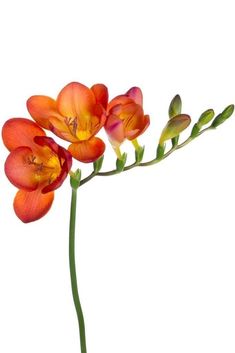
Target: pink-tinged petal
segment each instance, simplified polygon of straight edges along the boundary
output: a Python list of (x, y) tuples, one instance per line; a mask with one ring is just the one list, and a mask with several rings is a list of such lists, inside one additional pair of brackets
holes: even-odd
[(138, 87), (132, 87), (131, 89), (127, 91), (126, 95), (130, 98), (133, 99), (133, 100), (135, 103), (141, 105), (139, 106), (143, 106), (143, 95), (141, 89)]
[(73, 157), (82, 162), (87, 163), (93, 162), (103, 155), (103, 154), (105, 150), (105, 146), (104, 142), (100, 139), (96, 137), (93, 137), (88, 140), (75, 143), (71, 144), (68, 149), (70, 153), (71, 153)]
[(50, 129), (50, 123), (49, 118), (52, 117), (60, 117), (60, 116), (57, 109), (57, 104), (55, 100), (47, 96), (33, 96), (28, 99), (27, 104), (27, 108), (30, 114), (35, 121), (41, 126), (46, 129)]
[(116, 97), (109, 102), (107, 109), (108, 113), (113, 114), (113, 108), (114, 108), (118, 105), (123, 105), (133, 103), (133, 99), (129, 97), (126, 95), (120, 95)]
[(35, 221), (39, 219), (45, 215), (50, 209), (53, 202), (54, 197), (54, 193), (52, 192), (43, 195), (40, 188), (36, 190), (31, 192), (23, 190), (19, 190), (16, 195), (14, 200), (14, 204), (13, 204), (15, 212), (18, 217), (22, 222), (27, 223)]
[(105, 110), (106, 110), (108, 102), (108, 90), (106, 86), (102, 84), (96, 84), (92, 86), (91, 89), (94, 94), (96, 99), (96, 103), (101, 104)]
[(46, 193), (54, 190), (60, 187), (66, 178), (71, 168), (72, 164), (72, 155), (65, 149), (57, 144), (52, 138), (48, 137), (35, 137), (35, 142), (39, 145), (43, 147), (49, 147), (52, 152), (58, 157), (60, 163), (61, 169), (60, 173), (54, 181), (42, 189), (42, 193)]
[(7, 120), (2, 129), (2, 135), (3, 141), (5, 145), (10, 151), (15, 149), (21, 146), (26, 146), (32, 148), (36, 147), (32, 139), (36, 136), (45, 136), (45, 133), (37, 124), (30, 120), (23, 118), (13, 118), (8, 120)]
[(91, 111), (93, 107), (96, 103), (95, 97), (92, 91), (87, 87), (80, 83), (72, 82), (64, 87), (59, 94), (57, 100), (57, 107), (60, 113), (65, 117), (72, 118), (77, 117), (81, 118), (89, 116)]
[(35, 166), (33, 163), (33, 155), (32, 150), (28, 147), (19, 147), (12, 151), (7, 158), (5, 164), (5, 171), (6, 175), (12, 184), (17, 187), (24, 190), (31, 191), (35, 190), (38, 186), (39, 181), (38, 180), (35, 173)]
[(76, 132), (76, 126), (73, 132), (73, 126), (68, 123), (69, 124), (66, 124), (64, 119), (62, 120), (55, 118), (50, 118), (50, 130), (57, 136), (67, 141), (71, 142), (75, 142), (77, 141), (77, 137), (75, 136)]
[(113, 145), (119, 145), (123, 142), (125, 138), (123, 122), (120, 118), (115, 115), (112, 114), (108, 116), (105, 126), (106, 133), (108, 134), (110, 140)]

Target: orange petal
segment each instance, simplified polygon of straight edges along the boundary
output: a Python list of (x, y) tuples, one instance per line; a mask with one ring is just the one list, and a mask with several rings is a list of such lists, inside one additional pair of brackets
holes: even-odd
[(60, 113), (65, 117), (71, 118), (78, 117), (82, 119), (83, 116), (88, 117), (93, 107), (96, 103), (95, 97), (92, 91), (87, 87), (81, 84), (76, 82), (72, 82), (63, 88), (59, 94), (57, 100), (57, 106)]
[(124, 136), (130, 140), (131, 140), (135, 138), (141, 134), (141, 132), (144, 128), (147, 123), (146, 119), (143, 113), (143, 110), (141, 106), (135, 103), (131, 103), (123, 105), (118, 105), (115, 107), (113, 107), (112, 112), (117, 116), (123, 121), (124, 131)]
[(92, 86), (91, 89), (94, 94), (96, 99), (96, 103), (98, 103), (102, 105), (105, 110), (106, 110), (108, 102), (108, 90), (106, 86), (102, 84), (96, 84)]
[(45, 136), (45, 133), (37, 124), (30, 120), (23, 118), (13, 118), (8, 120), (7, 120), (2, 129), (2, 135), (3, 141), (5, 145), (10, 151), (18, 147), (22, 146), (26, 146), (32, 148), (36, 147), (32, 139), (36, 136)]
[(141, 124), (139, 125), (139, 129), (126, 131), (126, 135), (127, 139), (132, 140), (136, 138), (142, 134), (143, 134), (150, 124), (150, 119), (149, 115), (144, 115), (144, 116), (141, 120)]
[(75, 142), (78, 140), (77, 137), (72, 134), (72, 126), (70, 130), (69, 127), (69, 125), (65, 123), (65, 120), (63, 120), (55, 118), (50, 118), (50, 129), (54, 134), (63, 139), (70, 142)]
[(143, 115), (143, 110), (141, 106), (133, 102), (128, 104), (122, 105), (118, 105), (112, 109), (112, 113), (119, 117), (122, 121), (123, 121), (125, 130), (129, 130), (139, 128), (142, 126), (144, 114)]
[(50, 192), (46, 194), (41, 194), (41, 189), (34, 190), (36, 191), (28, 192), (23, 190), (19, 190), (16, 195), (14, 201), (14, 209), (16, 214), (24, 223), (28, 223), (39, 219), (45, 215), (49, 210), (52, 204), (54, 197), (54, 193)]
[(49, 118), (52, 117), (58, 117), (60, 116), (58, 112), (57, 107), (56, 101), (49, 97), (45, 96), (33, 96), (28, 99), (27, 104), (27, 108), (29, 112), (32, 117), (38, 124), (44, 128), (49, 129), (50, 129), (50, 125)]
[(105, 150), (105, 146), (104, 142), (100, 139), (96, 137), (93, 137), (88, 140), (75, 143), (71, 144), (68, 149), (70, 153), (71, 153), (73, 157), (82, 162), (87, 163), (93, 162), (103, 155), (103, 154)]
[(133, 99), (133, 100), (135, 103), (140, 105), (141, 107), (143, 104), (143, 97), (141, 89), (138, 87), (132, 87), (131, 89), (127, 91), (126, 95), (130, 98)]
[(115, 115), (112, 115), (112, 114), (108, 116), (105, 127), (106, 133), (107, 133), (112, 144), (113, 145), (119, 145), (124, 141), (125, 137), (124, 132), (124, 128), (122, 120)]
[(34, 191), (37, 187), (39, 182), (36, 177), (35, 172), (35, 164), (31, 163), (33, 156), (32, 150), (28, 147), (19, 147), (12, 151), (6, 160), (5, 165), (5, 172), (7, 176), (11, 183), (17, 187), (29, 191)]

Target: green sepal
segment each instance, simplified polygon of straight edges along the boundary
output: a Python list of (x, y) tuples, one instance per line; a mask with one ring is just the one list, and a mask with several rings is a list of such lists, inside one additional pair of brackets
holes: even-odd
[(77, 190), (79, 187), (81, 179), (81, 171), (82, 170), (78, 169), (70, 176), (70, 184), (72, 188), (72, 189)]
[(95, 174), (99, 173), (100, 169), (101, 170), (104, 158), (104, 155), (103, 155), (93, 163), (94, 172)]
[(191, 130), (191, 135), (189, 135), (193, 138), (197, 136), (200, 131), (200, 127), (197, 122), (193, 127), (192, 132)]
[(165, 144), (158, 144), (156, 156), (157, 159), (161, 159), (164, 155), (165, 149)]
[(178, 95), (176, 95), (172, 100), (170, 104), (168, 112), (169, 116), (170, 119), (177, 115), (181, 114), (182, 104), (181, 97)]
[(198, 121), (198, 125), (200, 128), (205, 125), (207, 124), (214, 118), (215, 114), (213, 109), (209, 109), (207, 110), (201, 114), (201, 115)]
[(139, 146), (135, 151), (135, 158), (136, 164), (138, 164), (142, 161), (145, 149), (145, 147), (143, 146)]
[(234, 105), (232, 105), (234, 104), (230, 105), (224, 109), (222, 113), (217, 116), (213, 121), (211, 125), (211, 126), (215, 128), (226, 121), (233, 113), (234, 111)]
[(179, 139), (179, 135), (177, 136), (173, 138), (172, 138), (171, 142), (172, 140), (172, 147), (175, 147), (178, 143)]
[(120, 160), (119, 157), (116, 161), (116, 169), (118, 172), (122, 172), (124, 169), (126, 162), (127, 158), (127, 154), (125, 153), (123, 153)]

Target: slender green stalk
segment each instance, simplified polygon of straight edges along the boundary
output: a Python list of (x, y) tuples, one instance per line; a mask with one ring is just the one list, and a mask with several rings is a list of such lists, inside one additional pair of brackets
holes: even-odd
[(93, 172), (92, 173), (82, 180), (80, 182), (80, 186), (86, 183), (97, 175), (97, 173)]
[[(142, 167), (154, 165), (158, 163), (169, 156), (170, 155), (175, 151), (183, 147), (207, 131), (213, 129), (213, 125), (208, 127), (198, 132), (197, 136), (191, 137), (192, 136), (189, 137), (183, 142), (181, 144), (175, 145), (167, 152), (160, 158), (155, 158), (147, 162), (143, 162), (139, 163), (136, 162), (128, 166), (124, 167), (123, 171), (126, 171), (132, 169), (136, 167)], [(96, 173), (92, 172), (89, 176), (80, 181), (80, 185), (84, 184), (96, 176), (109, 176), (121, 173), (116, 169), (113, 170), (105, 172), (100, 172)]]
[(77, 189), (72, 188), (72, 194), (71, 203), (70, 216), (69, 239), (69, 260), (70, 270), (71, 284), (74, 303), (76, 310), (78, 320), (80, 335), (80, 339), (81, 353), (87, 353), (86, 345), (85, 326), (83, 314), (81, 305), (78, 292), (77, 279), (76, 273), (75, 252), (75, 233), (76, 215), (77, 193)]

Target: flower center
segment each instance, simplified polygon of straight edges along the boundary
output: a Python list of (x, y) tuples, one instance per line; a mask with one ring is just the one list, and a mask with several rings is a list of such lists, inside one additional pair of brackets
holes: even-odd
[(50, 150), (46, 147), (45, 147), (47, 154), (41, 156), (37, 156), (33, 155), (28, 158), (28, 164), (33, 165), (34, 167), (34, 176), (37, 181), (41, 183), (47, 182), (45, 183), (50, 184), (57, 178), (61, 171), (61, 165), (59, 160), (57, 156)]
[(80, 141), (88, 140), (92, 135), (91, 130), (92, 132), (92, 120), (90, 116), (86, 116), (88, 117), (83, 117), (83, 118), (80, 122), (79, 119), (76, 117), (66, 117), (65, 120), (64, 120), (71, 134), (75, 137)]

